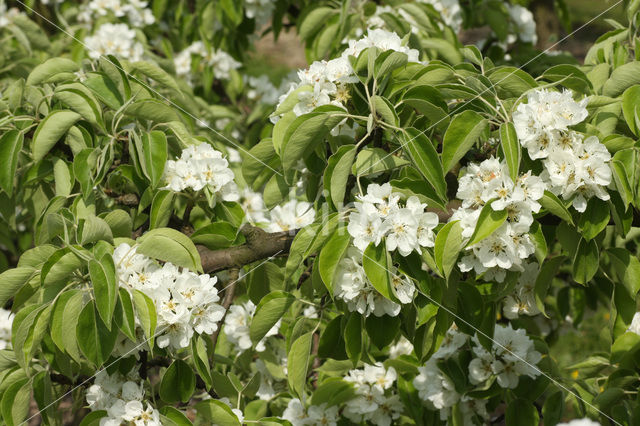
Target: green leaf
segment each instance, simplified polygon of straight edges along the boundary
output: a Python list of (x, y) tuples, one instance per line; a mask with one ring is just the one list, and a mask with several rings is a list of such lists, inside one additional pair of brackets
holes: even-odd
[(401, 324), (400, 316), (392, 317), (386, 315), (379, 317), (371, 315), (366, 318), (365, 326), (368, 334), (375, 346), (381, 349), (392, 343), (398, 334)]
[(115, 344), (119, 331), (118, 327), (114, 327), (110, 330), (96, 313), (96, 309), (93, 301), (91, 301), (84, 306), (79, 315), (76, 330), (77, 341), (80, 349), (87, 359), (97, 366), (101, 366), (110, 356)]
[(269, 294), (262, 298), (255, 311), (255, 314), (251, 322), (249, 333), (251, 339), (254, 344), (258, 343), (287, 311), (296, 299), (293, 295), (281, 291), (277, 291)]
[(378, 116), (382, 119), (382, 121), (393, 126), (397, 126), (399, 122), (399, 119), (392, 104), (386, 99), (377, 95), (371, 96), (371, 101), (376, 114)]
[(396, 301), (392, 284), (392, 279), (390, 275), (390, 269), (392, 265), (390, 254), (386, 249), (386, 244), (383, 242), (376, 246), (372, 243), (366, 248), (363, 254), (363, 267), (367, 277), (375, 289), (386, 298), (390, 300)]
[(393, 155), (392, 155), (380, 148), (363, 148), (358, 154), (355, 162), (352, 167), (352, 174), (359, 176), (367, 176), (394, 169), (407, 165), (409, 162), (403, 158)]
[(185, 267), (193, 271), (202, 272), (202, 269), (200, 256), (193, 242), (184, 234), (176, 230), (169, 228), (158, 228), (149, 231), (136, 241), (139, 243), (136, 248), (137, 252), (156, 259), (172, 263), (177, 266)]
[(604, 230), (608, 224), (610, 219), (610, 211), (607, 203), (593, 196), (588, 202), (586, 209), (581, 216), (578, 225), (582, 235), (586, 240), (590, 240), (594, 238)]
[(302, 21), (298, 27), (298, 32), (300, 39), (305, 41), (318, 32), (325, 26), (327, 22), (333, 15), (337, 13), (336, 9), (329, 7), (319, 7), (314, 9), (303, 17)]
[(12, 384), (4, 391), (0, 405), (3, 419), (8, 426), (21, 425), (26, 418), (29, 412), (29, 405), (31, 398), (31, 387), (26, 378)]
[(143, 331), (146, 337), (149, 341), (149, 347), (153, 349), (157, 323), (157, 313), (156, 308), (152, 300), (145, 294), (137, 290), (133, 290), (132, 293), (133, 301), (138, 320), (139, 320)]
[(622, 97), (622, 107), (625, 120), (630, 129), (636, 136), (640, 136), (640, 130), (638, 126), (640, 114), (640, 85), (635, 85), (625, 90)]
[(345, 381), (337, 377), (330, 377), (322, 382), (316, 389), (313, 394), (311, 400), (311, 404), (317, 406), (326, 403), (328, 407), (344, 404), (355, 396), (355, 392), (352, 384)]
[(64, 73), (72, 73), (80, 69), (79, 64), (72, 60), (60, 57), (59, 57), (49, 59), (33, 68), (26, 81), (27, 85), (35, 86), (45, 82), (57, 74)]
[(96, 306), (100, 316), (104, 322), (107, 328), (111, 329), (111, 322), (118, 297), (118, 285), (115, 266), (111, 255), (107, 254), (98, 261), (93, 259), (89, 261), (89, 272), (92, 283)]
[(177, 426), (192, 426), (192, 422), (189, 420), (183, 412), (171, 406), (167, 405), (159, 410), (161, 414), (172, 422)]
[(198, 415), (204, 417), (210, 424), (214, 424), (220, 426), (242, 426), (235, 414), (232, 412), (230, 407), (223, 402), (218, 400), (210, 399), (197, 403), (195, 406)]
[(133, 341), (137, 341), (136, 330), (137, 326), (136, 325), (135, 314), (131, 297), (128, 291), (124, 288), (118, 288), (119, 298), (115, 313), (117, 316), (120, 312), (123, 314), (120, 322), (118, 317), (116, 317), (116, 323), (119, 323), (119, 327), (122, 332)]
[(142, 155), (140, 155), (141, 163), (144, 172), (151, 182), (151, 186), (155, 188), (158, 184), (163, 175), (165, 166), (167, 159), (167, 140), (165, 134), (160, 131), (151, 131), (151, 132), (143, 134), (141, 138), (142, 146)]
[(536, 304), (539, 310), (546, 316), (547, 316), (545, 309), (544, 301), (547, 295), (548, 291), (557, 272), (560, 267), (566, 260), (566, 256), (557, 256), (550, 259), (545, 260), (545, 262), (541, 264), (541, 268), (535, 282), (534, 289)]
[(31, 267), (20, 267), (16, 268), (10, 269), (0, 274), (0, 293), (0, 306), (4, 306), (9, 299), (16, 295), (19, 289), (29, 281), (35, 274), (35, 269)]
[(68, 130), (71, 126), (82, 117), (75, 112), (66, 110), (58, 110), (50, 113), (40, 122), (34, 133), (32, 143), (32, 155), (35, 162), (40, 162), (56, 143)]
[(337, 210), (343, 207), (348, 177), (350, 176), (352, 165), (357, 151), (354, 145), (343, 145), (329, 158), (327, 167), (325, 171), (323, 180), (324, 184), (324, 189), (329, 191), (331, 201)]
[(104, 241), (113, 242), (113, 236), (110, 227), (104, 219), (89, 214), (84, 220), (79, 230), (81, 234), (81, 238), (80, 241), (82, 245), (85, 245), (99, 241)]
[(467, 110), (455, 116), (452, 120), (444, 135), (442, 153), (442, 167), (445, 172), (451, 170), (473, 145), (478, 140), (486, 134), (488, 129), (488, 121), (475, 111)]
[(197, 244), (202, 244), (212, 250), (229, 247), (237, 241), (238, 237), (237, 230), (234, 226), (227, 222), (215, 222), (200, 228), (195, 232), (191, 236), (192, 241)]
[(319, 253), (318, 262), (318, 267), (321, 278), (331, 295), (333, 295), (333, 281), (337, 266), (348, 248), (351, 238), (344, 228), (338, 228), (329, 239)]
[(143, 99), (132, 103), (125, 107), (125, 112), (126, 114), (142, 120), (148, 120), (157, 123), (166, 123), (174, 121), (179, 121), (179, 116), (175, 109), (160, 100), (154, 99)]
[(99, 73), (91, 73), (90, 76), (82, 83), (87, 87), (105, 104), (112, 110), (118, 110), (123, 105), (124, 101), (122, 95), (119, 91), (116, 84), (105, 74)]
[(159, 393), (162, 400), (168, 403), (188, 402), (193, 394), (195, 389), (196, 381), (195, 375), (191, 367), (184, 361), (177, 358), (169, 367), (163, 375), (159, 390)]
[(106, 410), (96, 410), (98, 411), (93, 411), (87, 414), (82, 420), (78, 426), (100, 426), (100, 419), (108, 416)]
[(169, 190), (160, 190), (155, 195), (152, 202), (149, 220), (149, 228), (153, 229), (165, 227), (168, 223), (173, 213), (174, 192)]
[(159, 83), (180, 93), (181, 93), (180, 89), (174, 78), (164, 70), (153, 63), (146, 61), (137, 61), (132, 63), (131, 64), (131, 72), (138, 72), (151, 79)]
[(459, 253), (463, 246), (462, 233), (462, 229), (458, 221), (453, 221), (448, 223), (440, 230), (436, 236), (434, 251), (434, 258), (440, 272), (443, 276), (448, 278), (457, 260)]
[(599, 250), (597, 244), (594, 240), (587, 240), (582, 238), (578, 246), (573, 262), (573, 277), (576, 282), (584, 285), (593, 278), (599, 267)]
[(101, 126), (102, 121), (101, 110), (97, 101), (89, 89), (79, 83), (74, 83), (57, 87), (53, 97), (75, 112), (81, 115), (82, 118), (95, 125)]
[(448, 110), (448, 106), (441, 93), (431, 85), (419, 85), (411, 88), (404, 94), (402, 102), (414, 108), (432, 123), (438, 130), (443, 129), (449, 124)]
[(497, 211), (492, 208), (492, 201), (484, 205), (479, 215), (475, 229), (468, 242), (465, 246), (469, 247), (481, 241), (486, 238), (499, 228), (506, 221), (508, 214), (507, 210), (505, 209)]
[(604, 84), (602, 92), (603, 96), (616, 97), (622, 94), (627, 89), (632, 86), (640, 83), (640, 62), (633, 61), (622, 65), (614, 69), (609, 78)]
[(505, 418), (507, 426), (539, 426), (539, 415), (537, 410), (533, 403), (524, 399), (517, 399), (510, 402), (507, 407)]
[(294, 394), (301, 398), (303, 397), (305, 387), (313, 334), (313, 332), (309, 332), (304, 334), (294, 341), (288, 354), (288, 363), (287, 367), (288, 371), (288, 381), (289, 387)]
[(519, 175), (519, 168), (521, 157), (521, 148), (514, 125), (510, 123), (504, 123), (500, 128), (501, 147), (504, 154), (511, 178), (515, 182)]
[(61, 159), (57, 159), (54, 164), (54, 169), (55, 191), (56, 195), (67, 197), (70, 195), (73, 185), (74, 181), (71, 176), (70, 170), (66, 162)]
[(360, 360), (363, 350), (363, 341), (362, 337), (363, 333), (363, 319), (361, 315), (355, 312), (350, 315), (345, 327), (344, 332), (345, 347), (347, 355), (352, 362), (354, 369)]
[(10, 195), (13, 193), (14, 181), (16, 174), (17, 166), (20, 152), (23, 146), (24, 138), (23, 133), (16, 130), (9, 130), (0, 137), (0, 163), (3, 165), (0, 169), (0, 188)]
[(408, 128), (406, 133), (403, 145), (410, 158), (418, 170), (434, 188), (441, 199), (446, 200), (446, 185), (443, 168), (434, 146), (426, 135), (414, 128)]
[(113, 237), (116, 238), (121, 237), (130, 238), (132, 231), (132, 223), (131, 216), (125, 211), (120, 209), (116, 209), (109, 212), (104, 218), (105, 222), (108, 224), (111, 229)]
[(548, 191), (545, 191), (543, 197), (539, 201), (543, 208), (549, 212), (562, 219), (572, 225), (573, 225), (573, 219), (566, 206), (559, 200), (557, 196), (552, 193)]
[(628, 250), (621, 248), (608, 248), (607, 252), (619, 281), (626, 287), (632, 297), (635, 297), (640, 289), (640, 261), (637, 256), (632, 255)]
[(564, 406), (564, 393), (560, 390), (552, 393), (545, 399), (544, 404), (542, 408), (542, 415), (544, 420), (544, 424), (550, 426), (554, 426), (560, 422), (563, 416)]
[(332, 129), (344, 119), (344, 109), (333, 106), (325, 106), (317, 108), (314, 112), (298, 116), (287, 129), (283, 140), (283, 144), (281, 152), (282, 165), (285, 170), (289, 170), (296, 166), (298, 161), (313, 151), (319, 143), (321, 143)]
[(51, 320), (51, 336), (53, 341), (60, 350), (70, 355), (76, 362), (80, 362), (81, 356), (77, 342), (76, 331), (79, 316), (83, 306), (83, 293), (77, 290), (72, 290), (63, 293), (59, 296), (53, 309)]

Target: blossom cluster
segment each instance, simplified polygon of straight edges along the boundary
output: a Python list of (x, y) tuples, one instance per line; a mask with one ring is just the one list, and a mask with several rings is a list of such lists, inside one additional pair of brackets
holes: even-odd
[(397, 249), (402, 256), (406, 256), (415, 251), (421, 254), (421, 247), (433, 247), (435, 243), (435, 235), (433, 230), (439, 223), (438, 216), (432, 212), (426, 212), (427, 205), (414, 196), (409, 197), (404, 205), (401, 204), (401, 194), (392, 192), (392, 187), (388, 182), (382, 185), (374, 184), (367, 185), (367, 193), (363, 196), (358, 196), (355, 204), (356, 212), (350, 213), (348, 231), (353, 238), (354, 245), (363, 252), (371, 242), (376, 246), (385, 238), (387, 251), (393, 251)]
[(104, 55), (111, 55), (134, 62), (142, 60), (144, 52), (143, 46), (136, 38), (136, 31), (132, 29), (123, 23), (116, 24), (106, 23), (100, 26), (93, 34), (85, 37), (84, 43), (89, 55), (93, 59), (97, 59)]
[[(225, 318), (224, 330), (228, 340), (242, 351), (246, 350), (252, 347), (252, 342), (250, 336), (250, 326), (257, 306), (251, 301), (244, 302), (246, 303), (231, 305)], [(263, 352), (266, 348), (265, 344), (267, 338), (278, 334), (281, 323), (280, 319), (266, 334), (261, 341), (256, 344), (255, 349), (258, 352)]]
[(192, 76), (192, 64), (194, 56), (199, 58), (199, 68), (201, 71), (204, 67), (211, 68), (215, 77), (224, 80), (229, 79), (231, 71), (239, 68), (242, 65), (226, 52), (220, 49), (212, 49), (200, 41), (193, 43), (175, 56), (174, 63), (176, 75), (185, 77), (190, 83)]
[(118, 372), (110, 375), (106, 370), (101, 370), (96, 374), (94, 382), (86, 391), (86, 400), (89, 408), (93, 411), (103, 410), (107, 411), (107, 416), (100, 419), (100, 426), (119, 426), (123, 424), (134, 424), (138, 426), (160, 426), (161, 424), (159, 412), (148, 403), (144, 403), (144, 390), (143, 383), (135, 370), (124, 376)]
[(477, 274), (487, 273), (502, 282), (506, 270), (522, 270), (523, 261), (535, 252), (535, 246), (528, 233), (533, 221), (533, 213), (537, 213), (541, 207), (538, 201), (544, 195), (545, 185), (541, 178), (535, 176), (529, 171), (512, 180), (505, 162), (492, 157), (479, 164), (473, 163), (469, 164), (459, 182), (457, 197), (462, 200), (462, 206), (453, 213), (451, 220), (460, 220), (463, 238), (470, 238), (473, 234), (482, 209), (487, 203), (491, 202), (490, 208), (496, 211), (507, 211), (507, 219), (498, 229), (486, 238), (467, 248), (467, 253), (461, 260), (458, 265), (463, 273), (474, 269)]
[[(368, 34), (358, 40), (350, 40), (346, 49), (340, 57), (327, 61), (316, 61), (307, 69), (298, 71), (299, 82), (292, 84), (288, 92), (280, 97), (280, 104), (294, 91), (303, 88), (308, 89), (298, 91), (297, 96), (298, 101), (292, 110), (297, 116), (308, 113), (317, 107), (330, 104), (342, 107), (349, 98), (349, 89), (347, 85), (358, 81), (350, 62), (349, 56), (358, 56), (364, 49), (375, 47), (382, 51), (392, 50), (407, 54), (409, 62), (418, 62), (419, 51), (404, 46), (400, 37), (395, 33), (380, 29), (370, 29)], [(277, 121), (279, 115), (271, 118)]]
[(150, 298), (155, 304), (158, 320), (156, 342), (159, 348), (168, 347), (178, 349), (187, 347), (194, 333), (203, 334), (211, 334), (218, 329), (218, 323), (224, 315), (225, 309), (217, 303), (220, 299), (216, 287), (217, 277), (212, 277), (207, 274), (199, 275), (185, 269), (181, 269), (167, 261), (162, 267), (149, 258), (136, 252), (136, 248), (124, 243), (114, 249), (113, 257), (120, 286), (130, 290), (139, 290)]
[(518, 386), (520, 376), (528, 376), (534, 379), (541, 374), (536, 366), (541, 358), (541, 354), (535, 350), (533, 340), (528, 337), (524, 329), (513, 329), (509, 323), (506, 327), (497, 323), (494, 330), (493, 343), (490, 351), (486, 350), (479, 342), (476, 336), (472, 337), (473, 346), (472, 350), (475, 356), (469, 365), (469, 378), (472, 383), (478, 385), (482, 384), (494, 377), (501, 387), (512, 389)]
[[(336, 298), (341, 299), (346, 303), (349, 311), (357, 312), (366, 317), (372, 314), (378, 317), (385, 315), (396, 316), (400, 313), (401, 305), (386, 298), (377, 291), (367, 277), (362, 265), (363, 255), (356, 247), (349, 247), (346, 254), (340, 261), (337, 267), (334, 285), (334, 293)], [(398, 300), (403, 304), (411, 303), (415, 292), (415, 286), (408, 276), (398, 274), (396, 267), (390, 269), (393, 289)]]
[(513, 28), (511, 33), (507, 36), (507, 43), (513, 43), (518, 39), (525, 43), (531, 43), (535, 45), (538, 39), (536, 29), (536, 23), (532, 12), (528, 9), (520, 5), (513, 5), (508, 2), (505, 2)]
[(550, 191), (566, 200), (571, 200), (574, 208), (581, 213), (585, 211), (588, 199), (594, 196), (606, 201), (610, 198), (605, 187), (611, 183), (611, 171), (609, 164), (611, 156), (607, 149), (594, 135), (585, 139), (583, 135), (568, 128), (580, 123), (587, 117), (587, 98), (577, 102), (570, 91), (557, 92), (540, 89), (529, 93), (527, 103), (519, 104), (513, 118), (518, 137), (521, 143), (527, 150), (531, 159), (543, 159), (544, 170), (541, 175)]
[(483, 386), (490, 380), (495, 379), (500, 387), (512, 389), (517, 386), (520, 376), (526, 375), (535, 379), (540, 373), (536, 366), (542, 355), (534, 349), (533, 341), (528, 337), (523, 329), (512, 329), (510, 324), (506, 326), (498, 324), (495, 329), (492, 350), (486, 350), (475, 335), (470, 339), (454, 326), (447, 332), (439, 348), (423, 367), (419, 367), (419, 373), (414, 379), (413, 383), (419, 394), (429, 407), (440, 410), (441, 420), (448, 418), (451, 407), (459, 403), (462, 411), (468, 413), (465, 417), (471, 418), (474, 414), (486, 420), (488, 415), (485, 405), (487, 400), (474, 399), (458, 393), (452, 380), (439, 369), (438, 362), (455, 356), (461, 348), (470, 342), (474, 357), (469, 364), (469, 379), (472, 385)]
[(229, 169), (227, 160), (223, 158), (222, 153), (216, 150), (207, 143), (202, 143), (198, 145), (191, 145), (183, 150), (179, 159), (175, 160), (168, 160), (165, 167), (165, 179), (167, 183), (167, 188), (173, 191), (179, 192), (188, 189), (195, 191), (199, 191), (207, 187), (214, 193), (228, 189), (229, 185), (236, 186), (233, 182), (234, 176), (233, 172)]
[(446, 420), (449, 416), (450, 409), (457, 403), (464, 402), (460, 405), (463, 410), (470, 404), (476, 404), (474, 412), (478, 415), (484, 418), (488, 418), (485, 406), (486, 401), (472, 399), (465, 396), (461, 396), (456, 390), (453, 381), (438, 368), (438, 361), (447, 359), (456, 354), (459, 349), (467, 343), (468, 336), (458, 331), (455, 326), (448, 330), (443, 339), (439, 348), (426, 363), (425, 365), (418, 368), (419, 374), (413, 379), (413, 384), (418, 392), (419, 397), (432, 409), (439, 410), (441, 419)]
[(111, 15), (117, 18), (126, 18), (129, 24), (134, 27), (143, 27), (155, 23), (155, 18), (151, 10), (147, 8), (148, 2), (139, 0), (91, 0), (85, 5), (78, 15), (79, 20), (86, 23), (91, 23), (99, 18)]
[(318, 405), (311, 405), (306, 408), (304, 404), (297, 398), (293, 398), (289, 402), (282, 415), (282, 419), (289, 421), (292, 426), (336, 426), (339, 419), (338, 410), (337, 406), (328, 407), (326, 403)]
[(14, 316), (11, 311), (0, 308), (0, 350), (4, 350), (11, 346), (11, 333)]
[(354, 384), (356, 397), (347, 401), (342, 414), (356, 424), (373, 424), (379, 426), (388, 426), (395, 423), (403, 411), (403, 405), (398, 394), (394, 391), (393, 386), (397, 378), (397, 373), (393, 367), (386, 368), (380, 363), (374, 364), (365, 364), (363, 369), (350, 370), (344, 380)]

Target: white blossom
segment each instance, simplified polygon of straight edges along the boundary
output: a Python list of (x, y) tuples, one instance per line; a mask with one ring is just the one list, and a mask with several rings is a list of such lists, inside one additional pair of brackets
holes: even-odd
[[(256, 306), (252, 301), (248, 301), (243, 304), (236, 304), (231, 306), (225, 318), (225, 325), (224, 330), (228, 340), (235, 345), (242, 351), (246, 350), (252, 347), (252, 343), (249, 332), (252, 318), (255, 313)], [(278, 334), (281, 323), (280, 319), (255, 346), (256, 352), (263, 352), (266, 348), (265, 344), (267, 338)]]
[(229, 185), (233, 185), (234, 174), (228, 166), (228, 161), (222, 157), (222, 153), (216, 150), (207, 143), (202, 143), (198, 145), (191, 145), (183, 150), (179, 159), (175, 160), (168, 160), (165, 166), (164, 178), (167, 183), (165, 188), (178, 192), (188, 189), (195, 191), (200, 191), (206, 187), (213, 192), (224, 192)]
[(393, 367), (385, 368), (381, 363), (373, 364), (365, 364), (363, 369), (350, 370), (343, 380), (353, 383), (356, 393), (356, 397), (348, 401), (343, 411), (343, 415), (356, 424), (363, 422), (380, 426), (389, 426), (402, 414), (403, 406), (398, 396), (395, 392), (393, 386), (397, 378), (397, 373)]
[(274, 207), (270, 212), (270, 222), (265, 229), (270, 232), (282, 232), (302, 228), (311, 224), (315, 218), (315, 211), (311, 203), (292, 199), (283, 205)]
[(134, 62), (142, 60), (144, 49), (142, 44), (136, 40), (136, 35), (135, 30), (131, 29), (125, 24), (118, 24), (104, 23), (92, 35), (85, 37), (84, 42), (89, 54), (92, 59), (97, 59), (104, 55), (111, 55)]
[(153, 301), (157, 311), (158, 320), (157, 329), (159, 334), (156, 338), (156, 342), (159, 347), (183, 348), (188, 346), (194, 333), (203, 334), (210, 334), (217, 330), (218, 325), (224, 314), (224, 308), (216, 302), (220, 300), (216, 287), (217, 277), (212, 277), (207, 274), (198, 275), (185, 269), (181, 270), (167, 261), (161, 268), (154, 261), (136, 252), (135, 248), (123, 242), (114, 251), (113, 256), (120, 285), (128, 290), (138, 290), (144, 293)]

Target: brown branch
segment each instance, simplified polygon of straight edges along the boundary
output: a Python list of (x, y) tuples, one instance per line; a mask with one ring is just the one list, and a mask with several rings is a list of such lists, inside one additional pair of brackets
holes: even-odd
[(203, 269), (206, 273), (212, 273), (232, 268), (240, 268), (245, 265), (264, 259), (282, 254), (287, 254), (297, 231), (272, 233), (269, 233), (257, 227), (249, 225), (245, 225), (240, 230), (246, 239), (246, 244), (219, 250), (211, 250), (203, 246), (197, 246), (201, 257)]

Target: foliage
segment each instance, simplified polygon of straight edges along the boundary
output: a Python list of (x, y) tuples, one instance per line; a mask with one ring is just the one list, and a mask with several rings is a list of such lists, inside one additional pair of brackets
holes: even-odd
[[(500, 0), (348, 1), (261, 0), (47, 1), (0, 5), (0, 32), (5, 41), (0, 57), (0, 303), (0, 415), (9, 426), (40, 416), (44, 424), (243, 424), (486, 424), (554, 424), (578, 416), (623, 425), (640, 421), (637, 389), (640, 330), (637, 297), (640, 286), (640, 143), (639, 0), (627, 2), (627, 19), (599, 38), (581, 63), (568, 53), (538, 52), (534, 16), (522, 5)], [(279, 35), (295, 30), (310, 66), (279, 81), (243, 72), (261, 32)], [(599, 340), (568, 356), (561, 348), (586, 323)], [(482, 26), (487, 36), (475, 45), (462, 45), (459, 33)], [(568, 23), (564, 2), (556, 1), (557, 14)]]

